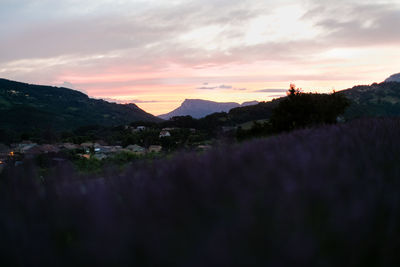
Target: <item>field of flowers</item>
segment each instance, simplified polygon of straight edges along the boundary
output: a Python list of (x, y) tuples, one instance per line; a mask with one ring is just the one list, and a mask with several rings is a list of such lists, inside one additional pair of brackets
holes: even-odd
[(171, 158), (159, 159), (153, 162), (134, 162), (123, 172), (110, 168), (100, 175), (81, 177), (67, 164), (57, 167), (43, 178), (35, 165), (27, 163), (21, 166), (5, 170), (0, 177), (0, 266), (231, 266), (240, 265), (265, 266), (399, 266), (400, 230), (400, 119), (373, 119), (303, 130), (233, 145), (219, 147), (204, 153), (181, 153)]

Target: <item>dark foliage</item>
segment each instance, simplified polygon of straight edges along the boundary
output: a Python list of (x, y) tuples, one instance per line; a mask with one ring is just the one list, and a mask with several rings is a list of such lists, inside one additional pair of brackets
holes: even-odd
[(225, 266), (399, 266), (400, 214), (400, 140), (400, 120), (370, 120), (303, 130), (267, 139), (254, 140), (240, 145), (218, 148), (203, 154), (185, 153), (170, 159), (159, 160), (150, 164), (144, 162), (133, 164), (127, 172), (120, 173), (112, 169), (106, 170), (99, 176), (83, 178), (75, 173), (70, 165), (64, 165), (52, 170), (44, 178), (39, 176), (35, 166), (26, 164), (17, 168), (6, 169), (0, 178), (0, 266)]
[(240, 107), (232, 109), (229, 111), (229, 115), (232, 121), (236, 123), (242, 123), (255, 120), (266, 119), (270, 118), (272, 114), (272, 110), (277, 107), (279, 103), (284, 98), (280, 98), (267, 102), (261, 102), (256, 105), (253, 105), (244, 107)]
[(273, 111), (270, 120), (272, 128), (277, 132), (288, 131), (301, 128), (324, 124), (331, 124), (336, 122), (338, 116), (344, 113), (349, 104), (347, 98), (336, 93), (328, 94), (302, 93), (294, 88), (290, 88), (288, 97), (279, 102), (278, 106)]
[(384, 82), (379, 84), (375, 83), (371, 85), (362, 85), (356, 86), (351, 89), (341, 91), (337, 93), (343, 95), (351, 101), (351, 105), (346, 111), (344, 115), (346, 119), (360, 118), (364, 117), (395, 117), (400, 116), (400, 82)]
[(252, 127), (248, 130), (244, 130), (240, 127), (237, 129), (236, 134), (236, 138), (238, 141), (242, 141), (255, 138), (265, 137), (274, 134), (273, 128), (269, 122), (259, 123), (261, 122), (254, 121)]

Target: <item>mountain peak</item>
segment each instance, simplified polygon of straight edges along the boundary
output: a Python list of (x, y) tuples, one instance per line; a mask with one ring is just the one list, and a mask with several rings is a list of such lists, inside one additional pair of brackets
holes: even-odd
[(231, 102), (216, 102), (208, 100), (198, 99), (185, 99), (182, 103), (180, 107), (166, 114), (159, 115), (159, 117), (164, 119), (168, 119), (175, 116), (184, 116), (188, 115), (194, 118), (201, 118), (213, 113), (218, 112), (228, 112), (230, 109), (242, 106), (253, 105), (259, 103), (255, 101), (246, 102), (241, 105), (239, 103)]
[(392, 75), (383, 82), (399, 82), (400, 84), (400, 73), (396, 73), (398, 74), (394, 74)]

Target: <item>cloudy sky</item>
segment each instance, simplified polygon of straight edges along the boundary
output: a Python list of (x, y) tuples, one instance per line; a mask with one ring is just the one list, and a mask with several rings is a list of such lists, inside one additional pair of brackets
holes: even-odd
[(199, 98), (217, 101), (231, 101), (268, 100), (283, 94), (282, 89), (286, 89), (292, 81), (304, 90), (324, 92), (343, 89), (359, 84), (368, 84), (381, 81), (391, 74), (400, 72), (400, 0), (238, 0), (57, 0), (0, 0), (0, 77), (25, 82), (69, 87), (83, 91), (92, 97), (134, 102), (147, 111), (156, 114), (167, 112), (176, 107), (186, 98)]

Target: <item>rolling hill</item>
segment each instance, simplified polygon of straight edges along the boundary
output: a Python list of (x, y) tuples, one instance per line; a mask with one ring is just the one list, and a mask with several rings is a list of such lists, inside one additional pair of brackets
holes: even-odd
[(364, 117), (389, 117), (400, 116), (400, 82), (384, 82), (380, 83), (375, 83), (371, 85), (359, 85), (347, 90), (339, 91), (338, 94), (343, 94), (351, 101), (351, 105), (347, 109), (344, 115), (345, 119), (350, 119)]
[[(350, 105), (343, 116), (347, 120), (366, 117), (391, 117), (400, 116), (400, 80), (397, 82), (394, 81), (397, 76), (400, 79), (400, 75), (393, 75), (381, 83), (375, 83), (371, 85), (359, 85), (352, 88), (339, 91), (336, 93), (345, 95), (350, 101)], [(239, 107), (231, 109), (228, 113), (229, 118), (233, 121), (239, 123), (255, 120), (268, 119), (271, 115), (273, 110), (284, 97), (266, 102), (261, 102), (255, 105), (244, 107)]]
[(122, 105), (90, 98), (86, 95), (78, 91), (66, 88), (26, 84), (26, 83), (17, 82), (4, 79), (0, 79), (0, 128), (11, 130), (26, 130), (50, 128), (56, 130), (67, 130), (88, 125), (98, 125), (109, 126), (120, 125), (136, 121), (160, 121), (162, 120), (144, 111), (134, 104)]

